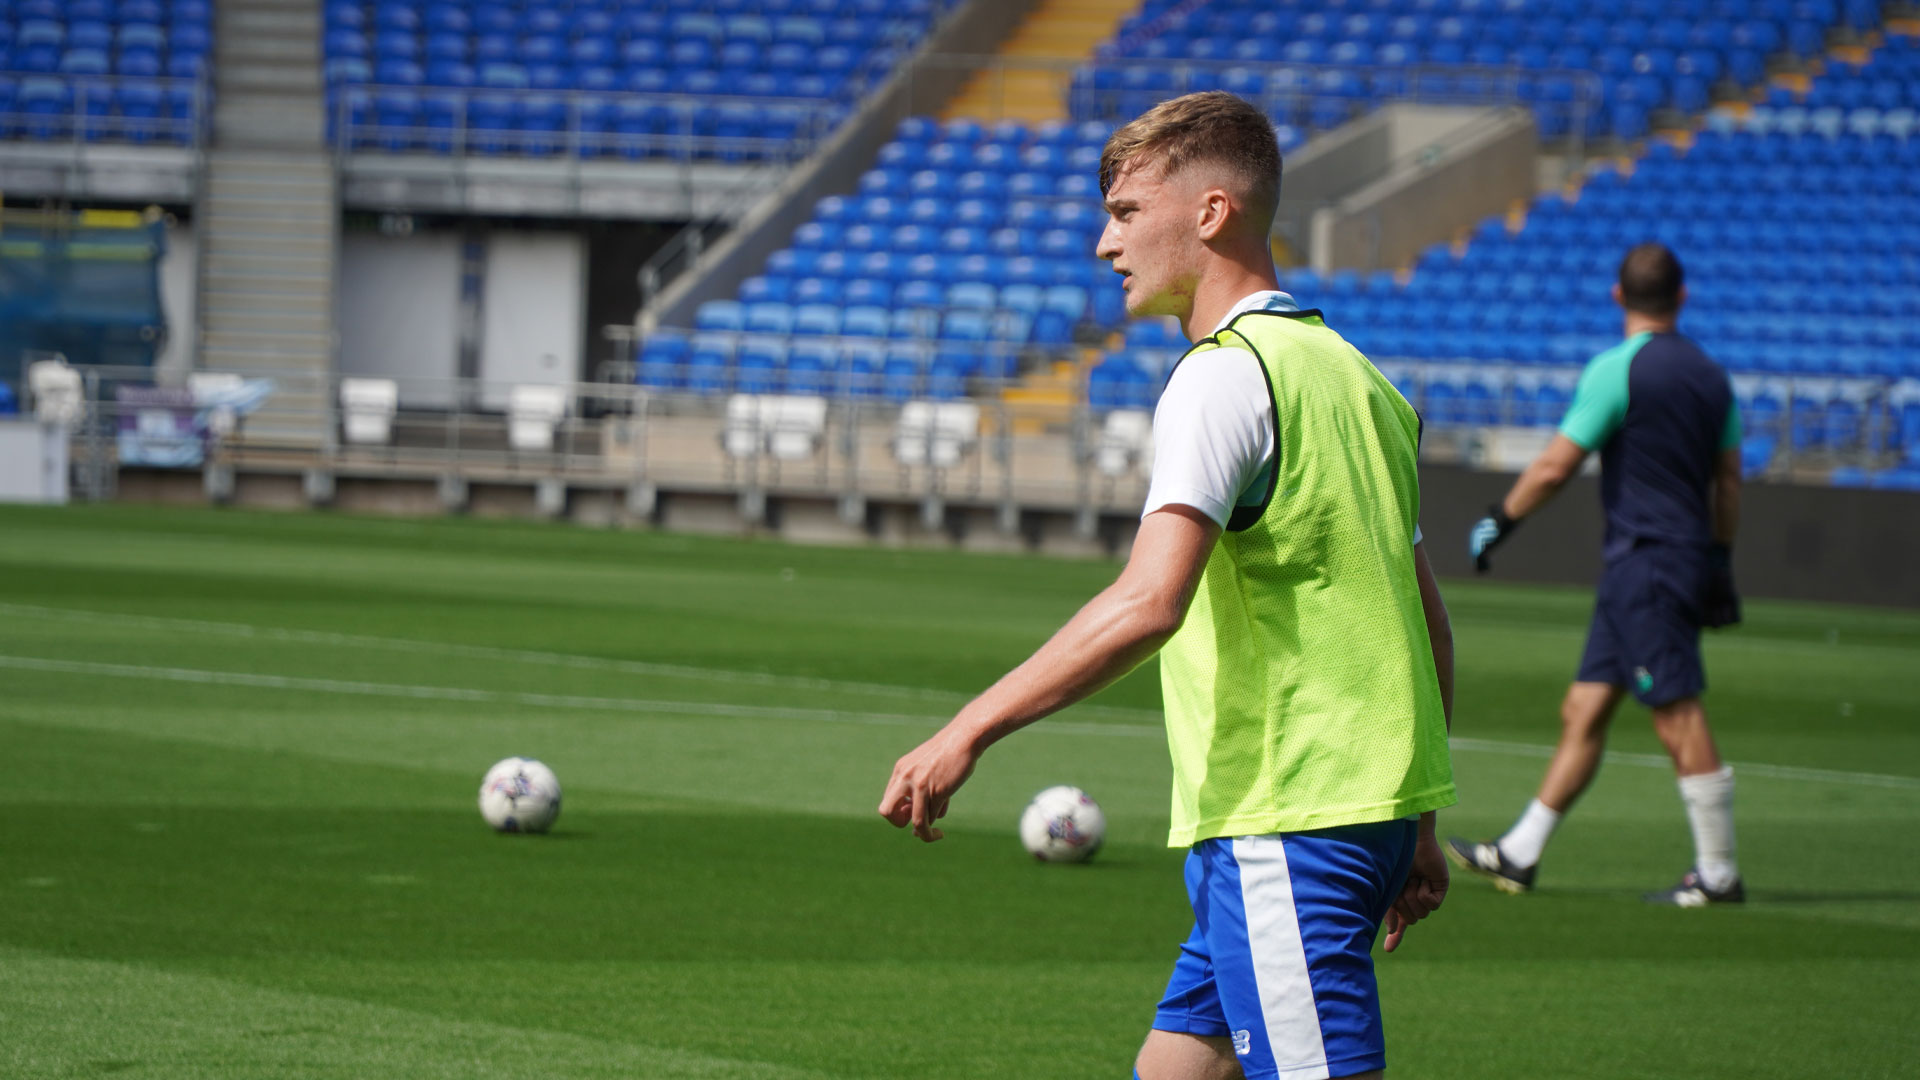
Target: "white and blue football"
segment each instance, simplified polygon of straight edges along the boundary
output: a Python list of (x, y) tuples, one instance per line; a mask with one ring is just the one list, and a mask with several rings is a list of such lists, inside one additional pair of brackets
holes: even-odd
[(497, 763), (486, 772), (479, 793), (479, 805), (483, 818), (497, 831), (520, 833), (544, 833), (551, 827), (561, 810), (561, 787), (553, 770), (537, 759), (510, 757)]
[(1106, 824), (1102, 810), (1094, 800), (1078, 787), (1062, 785), (1049, 788), (1037, 794), (1022, 815), (1019, 831), (1023, 845), (1038, 860), (1052, 862), (1079, 862), (1091, 858), (1099, 849), (1104, 839)]

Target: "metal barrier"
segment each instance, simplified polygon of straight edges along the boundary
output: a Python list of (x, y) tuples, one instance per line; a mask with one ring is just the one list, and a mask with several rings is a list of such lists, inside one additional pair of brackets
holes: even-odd
[[(335, 152), (420, 152), (453, 157), (473, 156), (660, 161), (683, 165), (695, 162), (789, 164), (805, 156), (838, 118), (835, 103), (812, 98), (759, 98), (575, 91), (425, 88), (414, 86), (357, 85), (341, 89), (334, 98), (331, 128)], [(427, 116), (428, 123), (393, 122), (387, 113)], [(524, 116), (534, 110), (541, 118), (540, 126), (528, 127)], [(406, 104), (406, 109), (382, 110), (383, 99)]]
[[(23, 139), (27, 145), (68, 145), (76, 158), (85, 146), (102, 142), (199, 148), (207, 142), (211, 112), (207, 78), (127, 78), (111, 76), (72, 76), (40, 72), (0, 71), (0, 77), (16, 82), (14, 111), (0, 113), (0, 139)], [(36, 86), (48, 92), (37, 99), (50, 103), (40, 108), (31, 104)], [(136, 99), (138, 112), (129, 116), (123, 111)]]
[[(113, 472), (131, 467), (190, 469), (231, 476), (233, 470), (391, 480), (429, 480), (444, 485), (550, 483), (624, 491), (667, 488), (801, 496), (856, 502), (868, 499), (1123, 512), (1144, 498), (1146, 462), (1136, 454), (1101, 473), (1099, 420), (1082, 404), (1025, 404), (1000, 397), (1004, 383), (975, 379), (972, 398), (894, 400), (853, 380), (820, 395), (675, 392), (613, 382), (554, 386), (551, 404), (538, 414), (519, 411), (525, 388), (472, 380), (396, 379), (383, 439), (364, 440), (348, 429), (356, 406), (342, 403), (344, 378), (289, 379), (277, 373), (195, 372), (194, 385), (156, 386), (151, 369), (85, 367), (86, 414), (74, 429), (75, 457)], [(322, 408), (333, 436), (325, 445), (298, 446), (258, 434)], [(82, 497), (109, 497), (112, 483), (83, 484)], [(808, 403), (802, 409), (770, 404), (749, 415), (744, 406), (762, 401)], [(462, 401), (450, 408), (418, 408), (410, 399)]]
[[(349, 378), (292, 379), (239, 372), (195, 372), (189, 385), (158, 386), (150, 369), (82, 366), (86, 413), (72, 428), (81, 497), (110, 498), (119, 471), (136, 466), (205, 470), (212, 495), (237, 471), (306, 475), (314, 500), (322, 502), (337, 478), (433, 482), (450, 506), (473, 483), (610, 490), (643, 501), (662, 489), (738, 493), (748, 506), (782, 494), (858, 507), (871, 499), (921, 503), (935, 525), (944, 504), (991, 507), (1015, 521), (1021, 508), (1066, 511), (1085, 521), (1136, 512), (1145, 494), (1151, 454), (1143, 411), (1091, 409), (1082, 379), (1072, 401), (1023, 401), (995, 379), (971, 379), (966, 397), (929, 397), (924, 383), (912, 392), (844, 377), (815, 395), (736, 385), (707, 394), (608, 381), (528, 389), (470, 380), (389, 379), (370, 407)], [(1751, 476), (1825, 484), (1841, 469), (1863, 477), (1899, 466), (1920, 434), (1920, 384), (1879, 380), (1751, 380), (1742, 375)], [(1554, 382), (1570, 392), (1576, 369), (1384, 361), (1380, 365), (1429, 419), (1423, 461), (1510, 470), (1524, 463), (1551, 434), (1560, 405), (1515, 393), (1516, 386)], [(310, 420), (317, 408), (333, 435), (324, 445), (290, 445), (268, 434), (290, 416)], [(603, 376), (632, 379), (632, 368), (603, 364)], [(1462, 380), (1475, 372), (1484, 393), (1465, 393)], [(444, 409), (410, 404), (420, 399), (462, 403)], [(1844, 417), (1829, 406), (1848, 401)]]

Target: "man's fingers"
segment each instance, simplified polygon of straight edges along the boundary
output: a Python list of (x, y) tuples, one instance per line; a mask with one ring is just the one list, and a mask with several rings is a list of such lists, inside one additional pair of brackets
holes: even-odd
[(907, 824), (906, 812), (907, 807), (903, 780), (897, 769), (895, 774), (891, 777), (878, 807), (878, 813), (896, 827), (901, 827)]
[(1386, 952), (1393, 952), (1397, 947), (1406, 929), (1406, 925), (1395, 910), (1389, 908), (1384, 923), (1388, 932), (1383, 947)]

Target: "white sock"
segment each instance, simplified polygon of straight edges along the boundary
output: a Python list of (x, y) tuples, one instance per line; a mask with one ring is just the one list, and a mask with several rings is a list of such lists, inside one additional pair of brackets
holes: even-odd
[(1514, 825), (1496, 843), (1509, 861), (1522, 868), (1532, 867), (1537, 864), (1562, 815), (1534, 798)]
[(1715, 772), (1678, 778), (1679, 791), (1687, 811), (1696, 850), (1695, 866), (1707, 887), (1716, 891), (1725, 889), (1739, 876), (1735, 856), (1735, 834), (1733, 816), (1734, 775), (1731, 766), (1723, 766)]

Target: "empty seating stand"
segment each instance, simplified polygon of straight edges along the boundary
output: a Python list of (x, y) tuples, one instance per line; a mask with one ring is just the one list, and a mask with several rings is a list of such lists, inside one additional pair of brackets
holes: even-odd
[(191, 144), (196, 140), (206, 108), (207, 82), (202, 78), (212, 49), (212, 0), (0, 0), (0, 140)]
[(913, 50), (951, 0), (742, 0), (722, 5), (685, 0), (328, 0), (325, 11), (326, 68), (332, 129), (355, 149), (416, 152), (740, 161), (784, 156), (790, 143), (819, 135), (844, 115), (855, 98)]
[[(1336, 7), (1304, 0), (1218, 0), (1198, 5), (1180, 0), (1148, 0), (1096, 60), (1076, 73), (1070, 100), (1075, 117), (1113, 121), (1129, 117), (1176, 91), (1223, 88), (1262, 103), (1282, 126), (1283, 150), (1312, 130), (1330, 128), (1413, 89), (1444, 99), (1510, 95), (1535, 110), (1544, 137), (1562, 137), (1578, 124), (1583, 135), (1639, 139), (1659, 109), (1698, 113), (1716, 99), (1761, 82), (1776, 57), (1810, 58), (1824, 51), (1832, 30), (1868, 30), (1880, 22), (1879, 4), (1868, 0), (1552, 0), (1526, 4), (1477, 0), (1385, 0)], [(1581, 104), (1568, 73), (1596, 73), (1600, 100)]]
[(1111, 127), (1098, 123), (1027, 126), (915, 118), (905, 121), (851, 194), (823, 199), (786, 248), (774, 253), (760, 273), (743, 283), (739, 299), (709, 301), (698, 310), (692, 335), (656, 334), (635, 358), (642, 385), (703, 393), (746, 392), (828, 393), (893, 401), (955, 399), (982, 381), (995, 384), (1012, 376), (1023, 352), (1066, 349), (1083, 326), (1121, 321), (1120, 294), (1108, 267), (1093, 254), (1105, 220), (1092, 174)]

